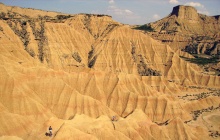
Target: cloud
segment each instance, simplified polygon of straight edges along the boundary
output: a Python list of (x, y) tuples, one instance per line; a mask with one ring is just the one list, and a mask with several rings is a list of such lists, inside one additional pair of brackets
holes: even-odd
[(133, 12), (127, 9), (123, 10), (125, 11), (125, 13), (129, 14), (133, 14)]
[(209, 15), (210, 13), (209, 12), (205, 7), (205, 6), (198, 2), (189, 2), (184, 5), (186, 5), (196, 7), (198, 9), (198, 13), (205, 14), (205, 15)]
[(169, 0), (169, 3), (174, 4), (178, 4), (179, 3), (178, 0)]
[(196, 2), (189, 2), (184, 5), (187, 5), (195, 7), (199, 7), (204, 8), (204, 5), (200, 4), (202, 3)]
[(206, 15), (210, 15), (210, 13), (206, 10), (199, 10), (198, 13), (205, 14)]
[(133, 23), (137, 22), (138, 23), (140, 21), (141, 17), (133, 12), (132, 10), (126, 8), (122, 8), (118, 6), (117, 5), (115, 1), (113, 0), (109, 0), (108, 3), (109, 1), (109, 5), (107, 11), (106, 15), (107, 14), (113, 16), (114, 19), (119, 20), (117, 21), (129, 22), (133, 21)]
[(128, 15), (132, 15), (134, 13), (130, 10), (126, 9), (121, 9), (115, 6), (109, 6), (108, 11), (108, 13), (110, 13), (114, 15), (126, 15), (124, 16)]
[(158, 14), (154, 14), (153, 17), (154, 20), (157, 20), (161, 18)]
[(116, 2), (113, 0), (109, 0), (109, 4), (114, 4)]
[(128, 15), (132, 15), (133, 13), (131, 10), (127, 9), (122, 9), (116, 6), (114, 2), (114, 0), (110, 0), (109, 3), (110, 4), (107, 11), (109, 11), (107, 12), (117, 16), (120, 15), (124, 15), (124, 16)]

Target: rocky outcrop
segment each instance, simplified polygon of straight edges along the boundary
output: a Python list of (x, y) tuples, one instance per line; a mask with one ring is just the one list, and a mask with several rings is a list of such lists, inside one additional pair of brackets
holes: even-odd
[(199, 14), (198, 14), (196, 9), (194, 7), (188, 6), (179, 5), (179, 6), (174, 7), (173, 10), (170, 15), (173, 16), (171, 15), (175, 15), (178, 19), (187, 20), (198, 21), (199, 19)]

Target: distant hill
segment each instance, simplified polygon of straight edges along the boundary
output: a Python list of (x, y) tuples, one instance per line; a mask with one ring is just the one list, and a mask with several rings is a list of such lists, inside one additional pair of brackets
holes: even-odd
[(187, 52), (191, 54), (195, 54), (220, 55), (220, 16), (209, 16), (197, 13), (197, 11), (194, 7), (188, 6), (179, 5), (179, 6), (174, 7), (172, 12), (171, 13), (171, 14), (164, 18), (155, 22), (147, 24), (142, 26), (143, 29), (146, 25), (146, 27), (150, 27), (154, 29), (154, 32), (150, 32), (149, 35), (150, 35), (155, 39), (160, 40), (164, 43), (169, 45), (175, 50), (180, 49)]
[[(205, 71), (209, 71), (218, 72), (220, 71), (220, 65), (219, 61), (220, 55), (220, 16), (209, 16), (197, 13), (197, 10), (193, 7), (180, 5), (173, 8), (172, 12), (166, 17), (159, 20), (155, 22), (136, 27), (136, 29), (142, 30), (153, 38), (162, 42), (163, 43), (168, 45), (183, 58), (194, 63), (201, 65)], [(186, 55), (188, 53), (194, 56)]]
[(59, 14), (62, 14), (59, 12), (46, 11), (30, 8), (24, 8), (13, 6), (9, 6), (5, 5), (2, 3), (0, 3), (0, 11), (2, 16), (3, 12), (6, 16), (6, 17), (8, 16), (16, 18), (21, 18), (19, 17), (27, 16), (32, 18), (36, 18), (40, 16), (47, 16), (54, 17)]

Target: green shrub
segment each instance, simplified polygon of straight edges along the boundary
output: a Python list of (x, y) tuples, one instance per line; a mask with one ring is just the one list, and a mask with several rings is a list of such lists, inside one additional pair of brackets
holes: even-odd
[(67, 19), (71, 17), (70, 15), (58, 15), (56, 16), (58, 20), (60, 20)]
[(188, 58), (181, 56), (179, 56), (185, 60), (195, 64), (202, 65), (204, 65), (212, 63), (218, 63), (220, 61), (218, 57), (219, 56), (214, 56), (210, 58), (205, 58), (196, 56), (195, 58)]
[(133, 29), (141, 30), (149, 32), (153, 32), (155, 30), (150, 26), (152, 25), (141, 25), (143, 26), (139, 26)]

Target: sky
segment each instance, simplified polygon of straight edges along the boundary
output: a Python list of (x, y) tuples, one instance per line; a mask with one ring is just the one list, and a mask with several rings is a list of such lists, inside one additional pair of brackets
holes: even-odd
[(195, 7), (199, 13), (205, 14), (211, 16), (216, 15), (220, 15), (220, 0), (0, 0), (0, 2), (4, 3), (5, 5), (16, 6), (27, 8), (32, 8), (45, 10), (50, 11), (55, 11), (70, 14), (88, 13), (89, 14), (104, 14), (112, 16), (114, 20), (126, 24), (136, 25), (140, 25), (148, 23), (153, 22), (169, 15), (174, 7), (178, 5), (187, 5)]

